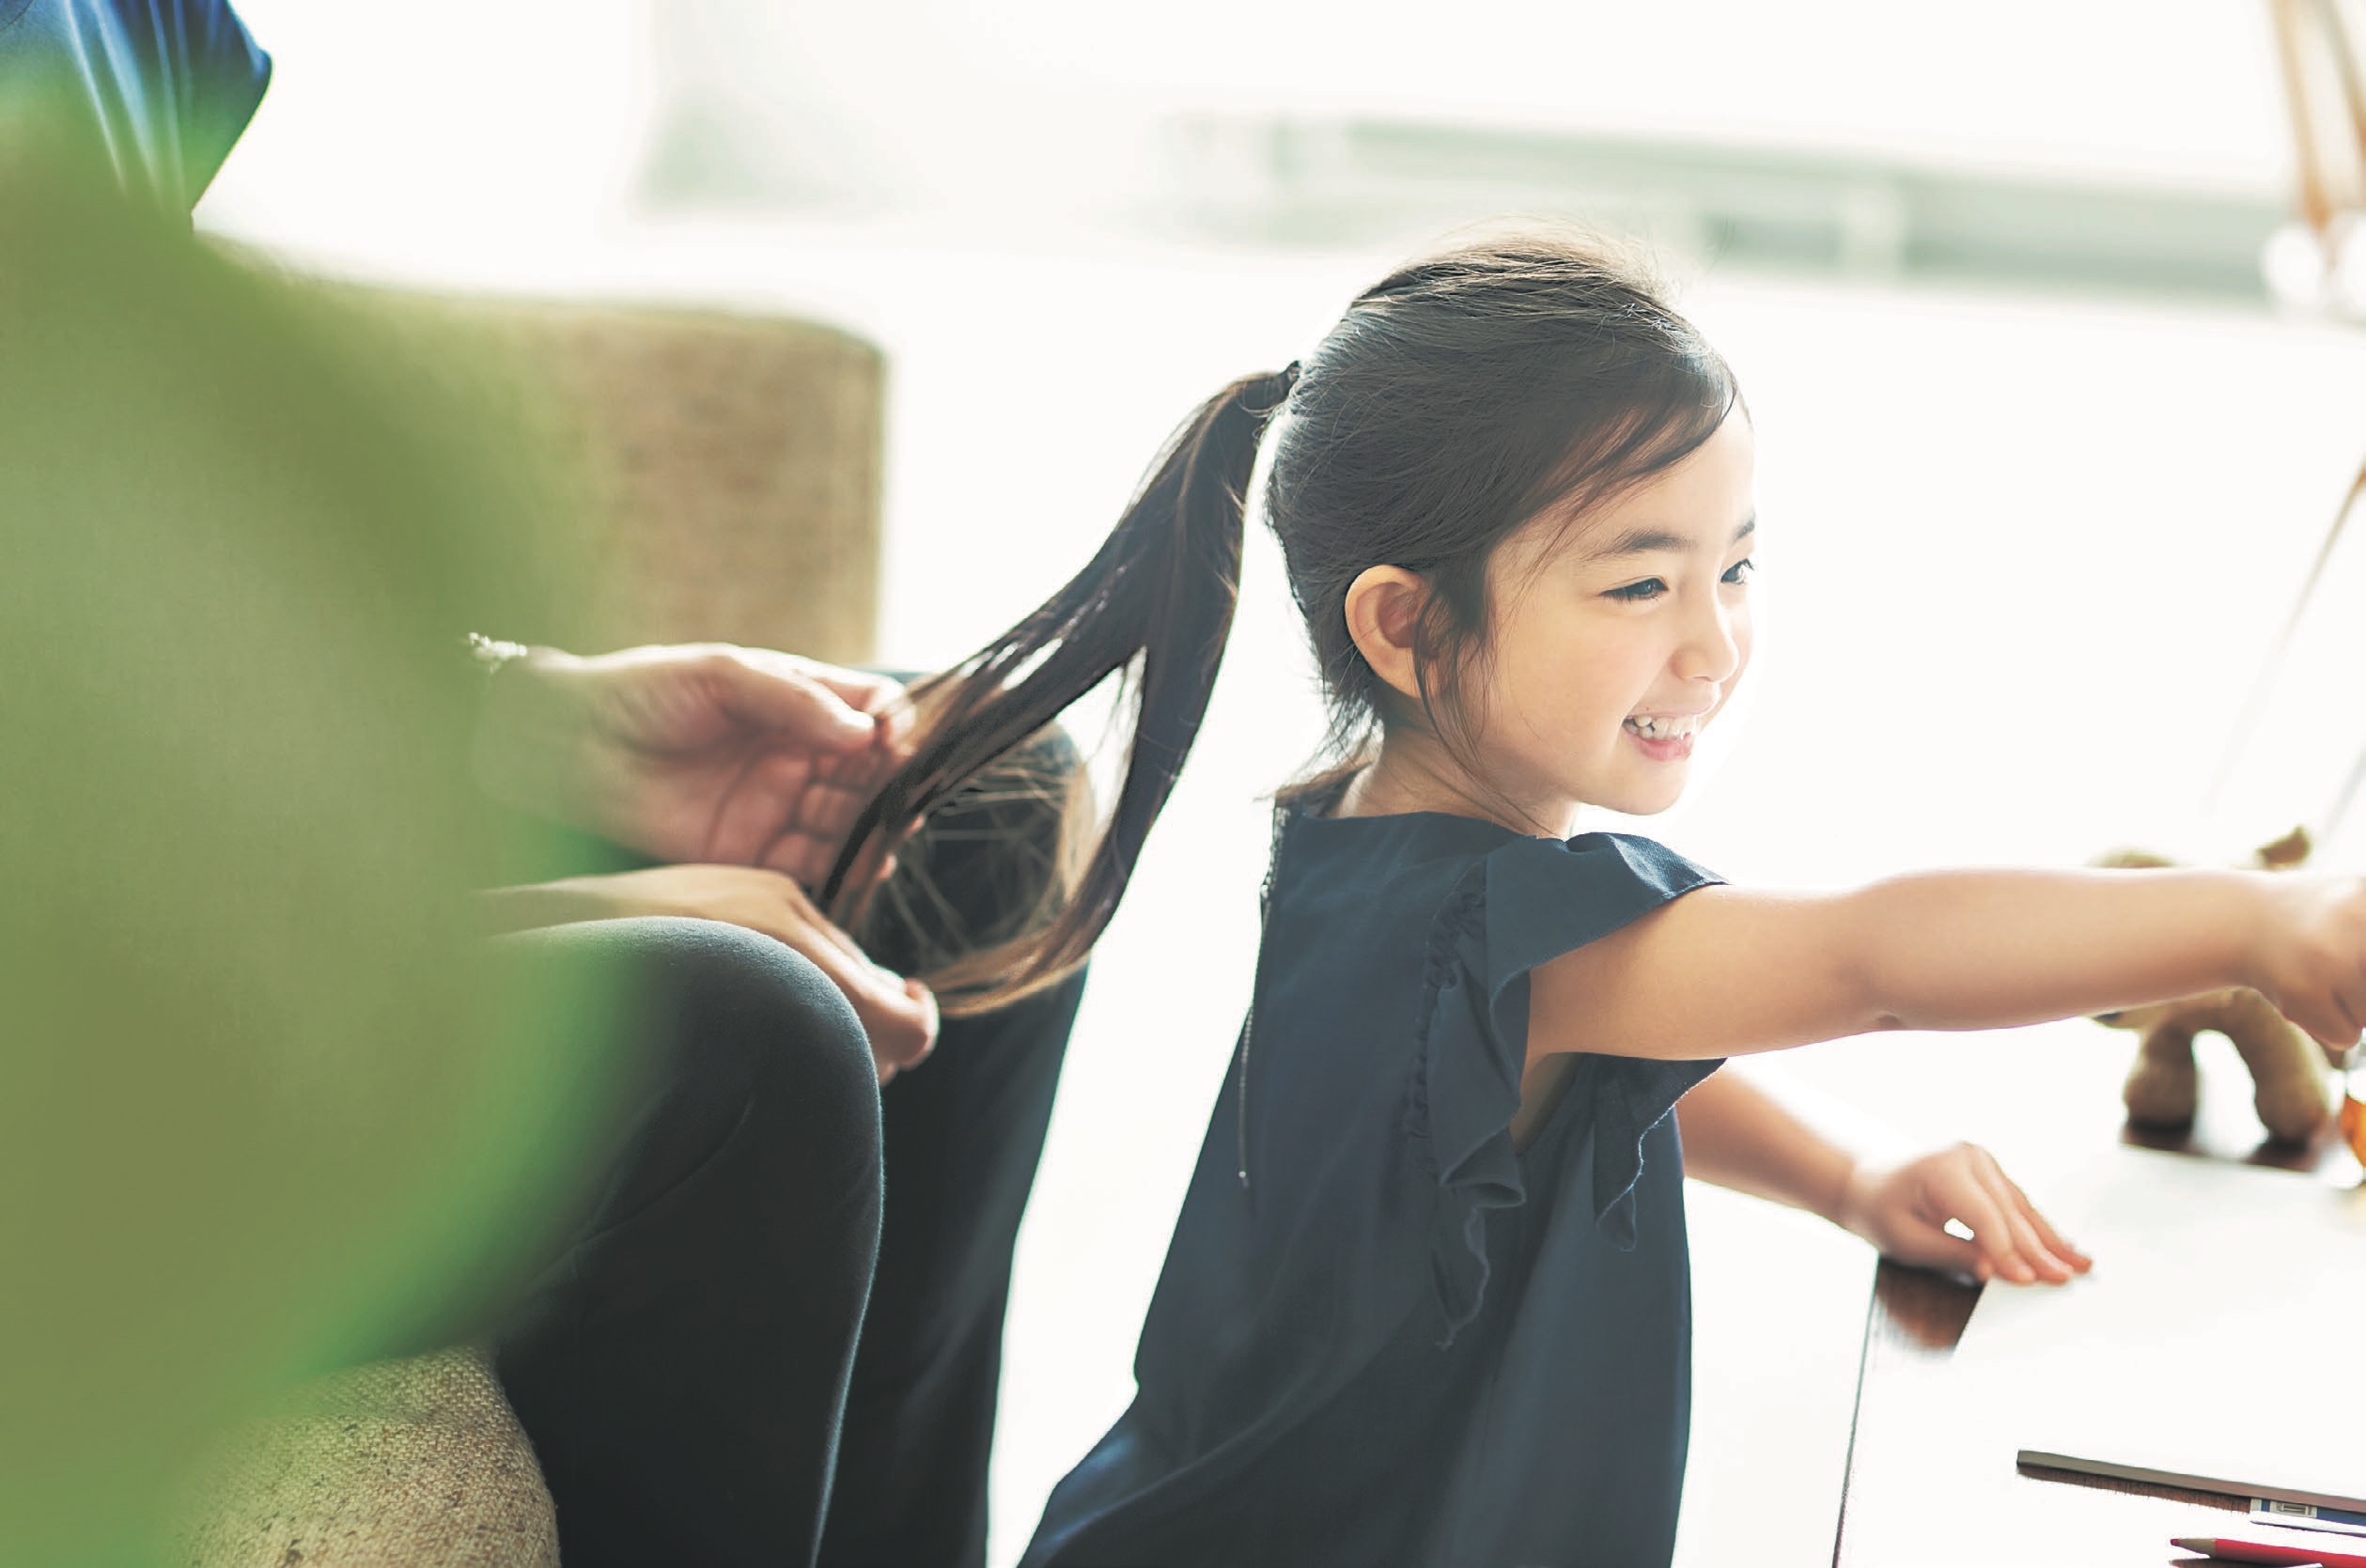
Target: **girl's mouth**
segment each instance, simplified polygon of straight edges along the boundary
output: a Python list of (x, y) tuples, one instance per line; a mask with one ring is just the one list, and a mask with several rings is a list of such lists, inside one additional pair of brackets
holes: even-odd
[(1706, 715), (1696, 713), (1678, 716), (1632, 715), (1623, 722), (1623, 729), (1646, 756), (1656, 761), (1672, 761), (1689, 757)]

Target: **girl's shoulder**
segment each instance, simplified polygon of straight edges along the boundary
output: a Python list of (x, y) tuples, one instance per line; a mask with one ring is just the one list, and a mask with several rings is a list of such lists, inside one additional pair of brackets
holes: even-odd
[(1474, 862), (1521, 836), (1497, 823), (1436, 812), (1418, 812), (1345, 816), (1321, 814), (1299, 802), (1277, 807), (1276, 846), (1336, 875), (1378, 879), (1393, 874), (1443, 862)]
[(1720, 878), (1669, 846), (1644, 835), (1623, 831), (1588, 831), (1565, 839), (1526, 834), (1491, 820), (1432, 811), (1343, 816), (1326, 813), (1322, 797), (1288, 800), (1277, 806), (1270, 877), (1273, 881), (1314, 882), (1371, 896), (1394, 893), (1419, 899), (1433, 896), (1441, 879), (1452, 885), (1496, 881), (1498, 895), (1524, 906), (1540, 897), (1556, 906), (1604, 899), (1622, 906), (1638, 894), (1662, 898)]
[(1348, 816), (1324, 815), (1298, 805), (1279, 807), (1262, 901), (1268, 939), (1285, 927), (1289, 945), (1336, 946), (1374, 962), (1411, 961), (1424, 946), (1434, 945), (1434, 928), (1474, 901), (1487, 860), (1519, 836), (1495, 823), (1429, 812)]
[(1563, 839), (1526, 835), (1491, 821), (1434, 812), (1329, 817), (1293, 803), (1282, 809), (1262, 903), (1261, 988), (1324, 993), (1336, 1019), (1362, 1026), (1393, 1017), (1425, 1021), (1440, 990), (1457, 979), (1494, 1004), (1533, 968), (1609, 934), (1672, 899), (1720, 878), (1658, 841), (1625, 832), (1592, 832)]

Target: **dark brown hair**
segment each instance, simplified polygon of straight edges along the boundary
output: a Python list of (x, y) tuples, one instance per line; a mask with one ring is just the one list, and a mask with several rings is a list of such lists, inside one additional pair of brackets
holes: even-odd
[[(1731, 373), (1642, 267), (1586, 239), (1533, 232), (1465, 243), (1398, 270), (1361, 294), (1300, 369), (1236, 380), (1181, 427), (1097, 557), (1050, 600), (980, 651), (913, 689), (925, 715), (919, 749), (859, 819), (822, 894), (842, 924), (861, 918), (864, 898), (847, 874), (875, 839), (888, 845), (1114, 672), (1127, 671), (1134, 715), (1130, 747), (1109, 823), (1064, 886), (1051, 888), (1033, 930), (928, 980), (957, 982), (947, 1012), (985, 1011), (1073, 971), (1115, 910), (1146, 835), (1174, 785), (1206, 711), (1236, 603), (1246, 491), (1268, 418), (1282, 409), (1264, 499), (1314, 650), (1331, 716), (1329, 755), (1353, 767), (1388, 724), (1422, 723), (1457, 752), (1468, 730), (1461, 675), (1487, 651), (1487, 562), (1503, 538), (1543, 512), (1573, 520), (1698, 449), (1739, 402)], [(1372, 671), (1348, 635), (1344, 608), (1349, 584), (1372, 565), (1398, 565), (1430, 586), (1413, 640), (1421, 708), (1411, 712)]]

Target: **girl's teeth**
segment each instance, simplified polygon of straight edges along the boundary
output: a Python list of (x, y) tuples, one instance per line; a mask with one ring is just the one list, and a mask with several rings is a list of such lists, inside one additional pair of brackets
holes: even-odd
[(1698, 715), (1680, 718), (1630, 717), (1626, 722), (1627, 725), (1646, 738), (1663, 739), (1688, 736), (1695, 732), (1699, 726)]

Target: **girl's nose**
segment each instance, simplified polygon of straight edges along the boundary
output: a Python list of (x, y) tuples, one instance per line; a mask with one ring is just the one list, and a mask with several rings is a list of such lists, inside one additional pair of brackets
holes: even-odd
[(1748, 613), (1746, 608), (1730, 608), (1718, 597), (1713, 597), (1689, 619), (1684, 641), (1672, 662), (1674, 673), (1685, 679), (1699, 679), (1723, 684), (1737, 673), (1741, 657), (1741, 641), (1735, 619)]

